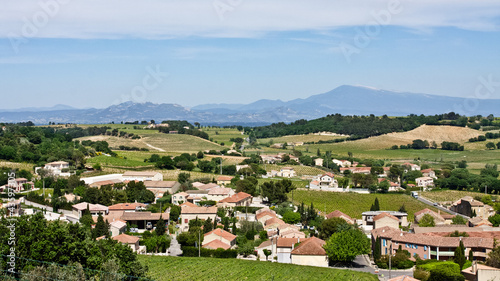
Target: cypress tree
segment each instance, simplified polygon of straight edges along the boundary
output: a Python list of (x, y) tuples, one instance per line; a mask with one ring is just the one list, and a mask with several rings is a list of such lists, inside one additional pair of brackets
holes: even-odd
[(469, 251), (469, 261), (473, 262), (474, 258), (473, 257), (473, 251), (471, 248)]
[(466, 261), (465, 252), (465, 248), (462, 241), (460, 239), (460, 242), (459, 247), (456, 248), (454, 254), (454, 262), (458, 264), (460, 266), (460, 270), (462, 270), (464, 265)]
[(157, 223), (156, 226), (155, 232), (157, 236), (161, 236), (165, 234), (166, 229), (165, 226), (165, 222), (162, 217), (162, 215), (161, 214), (160, 218)]
[(380, 259), (381, 255), (381, 238), (379, 237), (376, 238), (373, 254), (374, 261), (376, 261)]

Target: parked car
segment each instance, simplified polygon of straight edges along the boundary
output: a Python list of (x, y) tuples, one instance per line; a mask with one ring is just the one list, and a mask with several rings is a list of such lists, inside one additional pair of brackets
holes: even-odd
[(151, 230), (153, 227), (152, 223), (151, 222), (147, 222), (146, 227), (147, 230)]

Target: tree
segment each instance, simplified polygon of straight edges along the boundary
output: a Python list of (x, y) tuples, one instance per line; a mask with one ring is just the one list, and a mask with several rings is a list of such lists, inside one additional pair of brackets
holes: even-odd
[(105, 223), (103, 218), (101, 214), (99, 214), (95, 228), (92, 230), (93, 238), (95, 239), (102, 236), (106, 236), (109, 235), (109, 226)]
[(163, 219), (161, 214), (160, 217), (160, 218), (157, 223), (156, 226), (155, 232), (157, 236), (160, 236), (165, 235), (166, 229), (165, 225), (165, 221)]
[(492, 223), (494, 227), (496, 227), (500, 226), (500, 214), (496, 214), (494, 215), (489, 217), (488, 220)]
[(402, 207), (399, 208), (399, 212), (407, 213), (405, 212), (407, 212), (404, 204), (400, 206)]
[(473, 262), (474, 258), (474, 254), (472, 249), (470, 249), (469, 252), (469, 258), (468, 258), (470, 262)]
[(376, 239), (373, 252), (373, 257), (375, 261), (379, 260), (381, 257), (381, 240), (380, 236)]
[(206, 233), (207, 233), (213, 230), (213, 224), (211, 218), (207, 218), (209, 219), (206, 219), (203, 225), (203, 232)]
[(491, 266), (496, 268), (500, 268), (500, 247), (495, 239), (494, 243), (494, 247), (493, 249), (489, 254), (488, 252), (488, 256), (486, 260), (486, 265)]
[(464, 265), (466, 261), (465, 252), (465, 248), (463, 243), (461, 239), (460, 242), (459, 247), (456, 248), (454, 254), (454, 262), (458, 264), (460, 266), (460, 270), (462, 270)]
[(456, 215), (456, 216), (452, 218), (452, 224), (457, 225), (463, 225), (467, 224), (468, 221), (463, 217), (459, 215)]
[(422, 227), (434, 227), (435, 225), (434, 217), (433, 217), (429, 214), (425, 214), (419, 222), (418, 225)]
[(247, 177), (246, 179), (240, 180), (236, 182), (236, 191), (239, 192), (244, 192), (254, 196), (256, 195), (258, 182), (256, 178), (254, 177)]
[(375, 200), (370, 209), (370, 211), (379, 211), (380, 209), (378, 198), (377, 196), (375, 199)]
[(349, 224), (343, 219), (339, 217), (332, 217), (334, 218), (327, 219), (322, 222), (319, 228), (319, 238), (326, 240), (330, 238), (333, 234), (339, 231), (339, 229), (343, 229), (347, 226), (349, 226)]
[(379, 183), (378, 187), (382, 193), (384, 193), (388, 192), (389, 188), (390, 188), (390, 184), (388, 180), (384, 180), (380, 183)]
[(170, 220), (176, 222), (177, 222), (178, 219), (180, 215), (180, 211), (181, 211), (179, 206), (175, 205), (172, 205), (170, 211)]
[(324, 246), (325, 249), (330, 261), (347, 262), (351, 262), (355, 259), (357, 255), (368, 254), (370, 251), (370, 241), (362, 231), (358, 229), (351, 228), (351, 229), (336, 233), (335, 233), (329, 238)]
[(181, 172), (183, 173), (179, 173), (178, 178), (178, 182), (182, 184), (187, 182), (188, 181), (189, 181), (191, 175), (189, 173)]
[(290, 212), (285, 213), (283, 217), (283, 221), (286, 223), (291, 224), (295, 224), (299, 222), (300, 222), (301, 216), (300, 214), (292, 211), (288, 211)]
[(491, 150), (496, 148), (495, 144), (493, 142), (489, 142), (486, 144), (486, 148)]
[(266, 262), (268, 259), (268, 255), (269, 257), (272, 253), (272, 251), (267, 249), (263, 249), (263, 252), (266, 257)]
[(79, 220), (81, 224), (89, 228), (90, 228), (93, 223), (94, 225), (94, 222), (92, 218), (92, 216), (89, 210), (89, 206), (87, 204), (87, 209), (83, 211), (82, 218), (81, 216), (80, 220)]

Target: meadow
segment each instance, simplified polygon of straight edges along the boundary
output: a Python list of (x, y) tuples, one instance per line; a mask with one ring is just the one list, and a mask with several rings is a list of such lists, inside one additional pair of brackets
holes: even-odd
[[(293, 203), (298, 204), (304, 202), (305, 205), (309, 205), (313, 203), (315, 208), (319, 210), (323, 214), (324, 212), (329, 213), (336, 210), (339, 210), (354, 218), (361, 219), (362, 217), (362, 212), (369, 211), (376, 198), (378, 198), (380, 206), (380, 210), (394, 211), (398, 211), (400, 207), (404, 204), (406, 210), (408, 214), (408, 221), (413, 221), (415, 212), (419, 211), (425, 208), (429, 208), (437, 211), (436, 209), (422, 203), (408, 195), (402, 194), (369, 194), (343, 193), (307, 190), (302, 189), (293, 191)], [(292, 194), (288, 194), (288, 198), (292, 198)]]
[(347, 270), (315, 267), (259, 261), (251, 261), (235, 259), (200, 258), (188, 257), (175, 257), (143, 256), (139, 255), (139, 261), (148, 267), (147, 277), (158, 281), (169, 280), (267, 280), (354, 280), (359, 281), (378, 280), (377, 276), (369, 273), (351, 271)]
[(233, 142), (229, 140), (232, 138), (242, 138), (244, 139), (248, 137), (248, 135), (245, 135), (241, 132), (234, 128), (219, 128), (203, 127), (202, 130), (208, 134), (210, 139), (217, 143), (225, 143), (223, 144), (227, 147), (231, 147), (233, 144)]

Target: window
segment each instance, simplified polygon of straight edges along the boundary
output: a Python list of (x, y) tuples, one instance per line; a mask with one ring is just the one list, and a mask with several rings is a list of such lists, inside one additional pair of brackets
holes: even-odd
[(185, 223), (188, 223), (188, 219), (185, 219)]
[(424, 246), (424, 250), (427, 250), (427, 246)]
[(424, 259), (427, 259), (427, 255), (425, 253), (424, 255)]
[(386, 245), (386, 239), (383, 239), (382, 241), (383, 243), (384, 248)]
[(385, 248), (385, 254), (387, 255), (388, 250), (389, 249)]
[(415, 245), (415, 249), (418, 249), (418, 245)]

